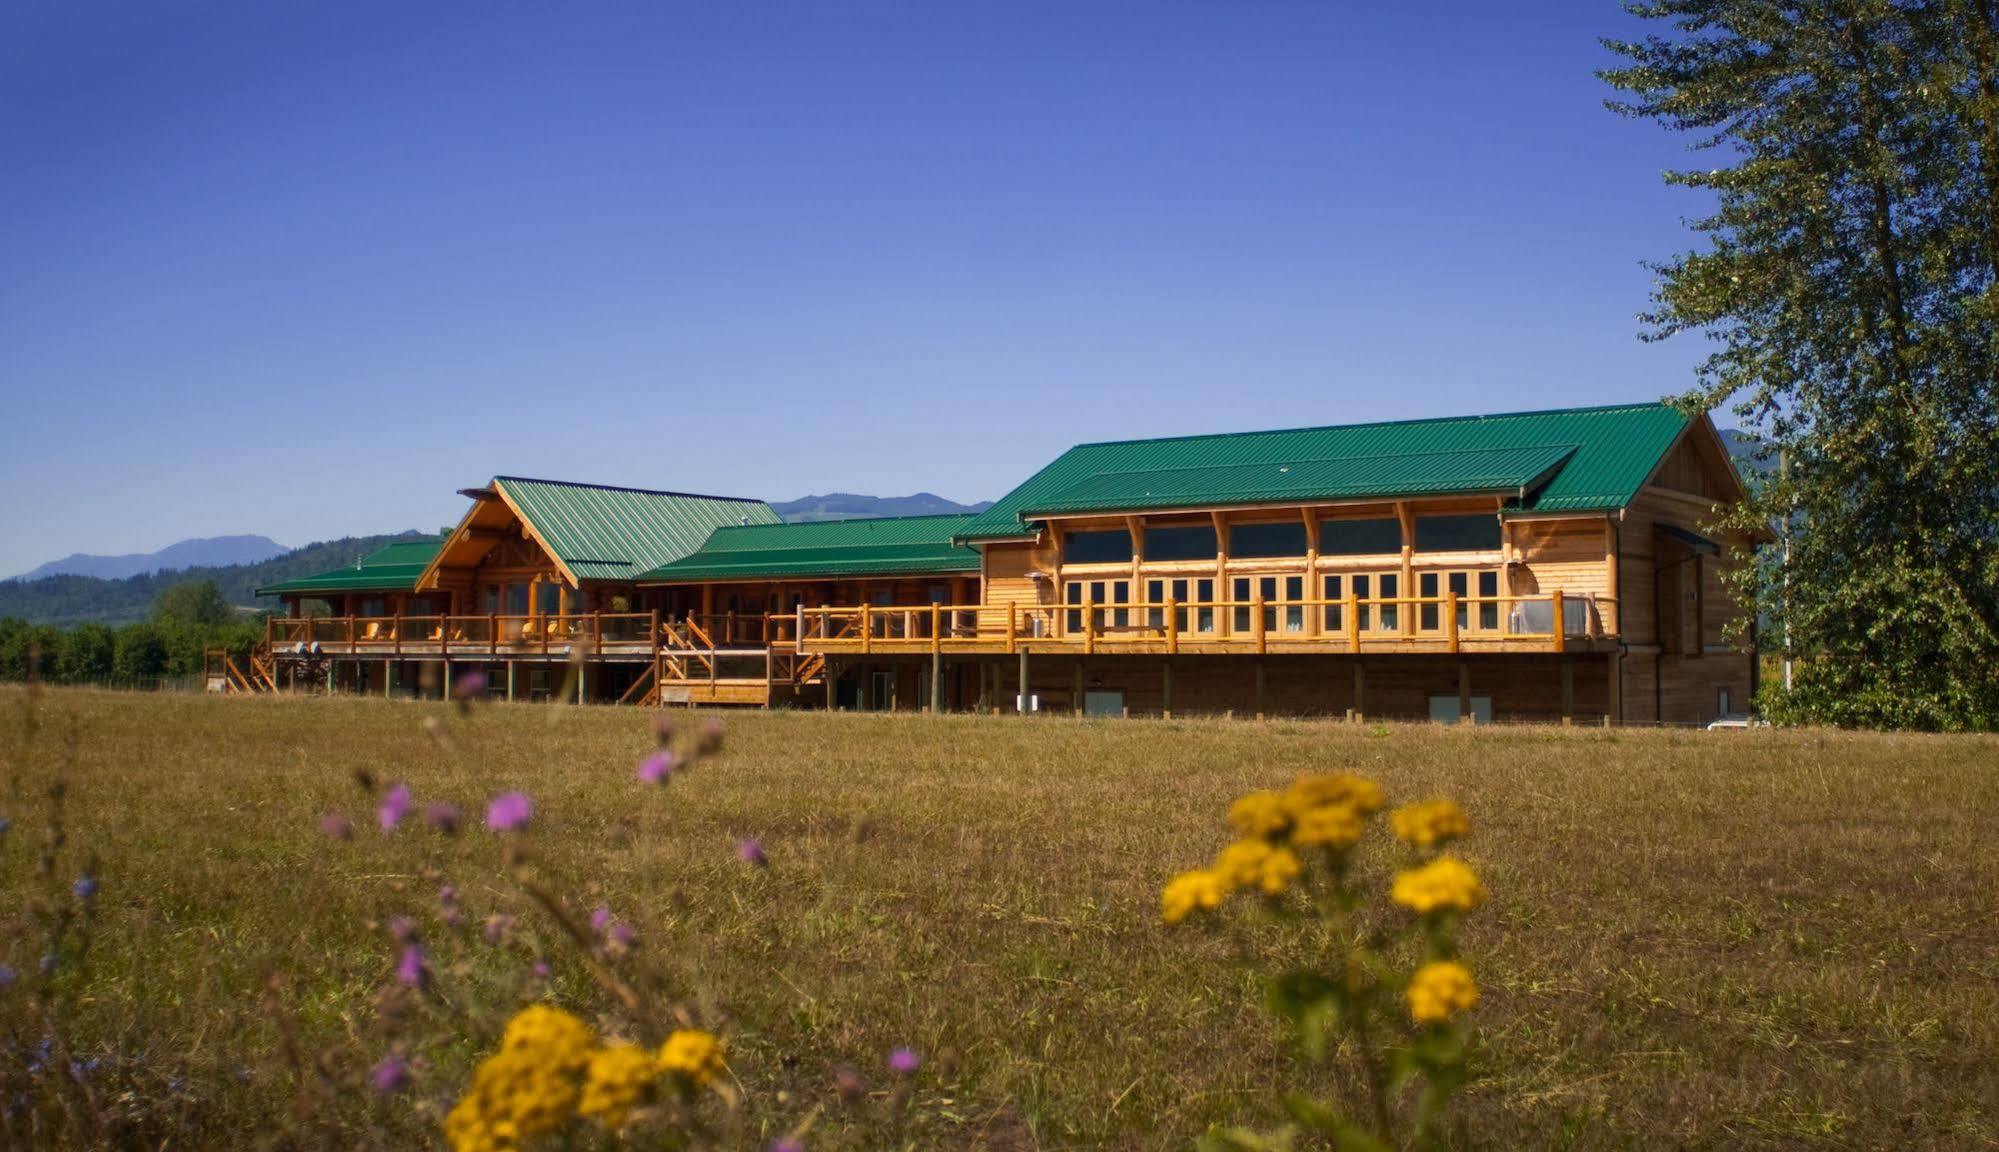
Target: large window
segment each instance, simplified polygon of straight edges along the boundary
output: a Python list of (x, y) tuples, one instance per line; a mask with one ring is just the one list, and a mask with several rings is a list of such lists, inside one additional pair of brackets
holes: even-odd
[(1304, 628), (1304, 575), (1282, 576), (1267, 576), (1241, 576), (1233, 579), (1231, 600), (1238, 602), (1232, 607), (1232, 629), (1239, 634), (1251, 633), (1255, 625), (1256, 600), (1262, 603), (1262, 627), (1265, 632), (1302, 632)]
[(562, 586), (554, 583), (543, 583), (538, 586), (536, 613), (543, 615), (559, 615), (561, 607)]
[(1231, 558), (1258, 558), (1303, 557), (1307, 550), (1307, 534), (1303, 522), (1277, 522), (1273, 523), (1247, 523), (1230, 526), (1230, 551)]
[(1175, 561), (1212, 560), (1218, 555), (1217, 538), (1213, 525), (1149, 527), (1144, 531), (1143, 546), (1144, 558), (1149, 561)]
[[(1130, 580), (1077, 580), (1068, 582), (1065, 587), (1065, 602), (1070, 605), (1088, 604), (1092, 606), (1114, 605), (1121, 606), (1130, 604)], [(1093, 611), (1097, 627), (1123, 629), (1131, 625), (1131, 610), (1127, 607), (1116, 607), (1113, 611)], [(1067, 614), (1067, 630), (1080, 636), (1086, 626), (1084, 612), (1072, 608)]]
[[(1181, 633), (1212, 633), (1215, 629), (1214, 580), (1204, 578), (1154, 578), (1147, 582), (1146, 599), (1151, 606), (1147, 610), (1147, 621), (1150, 627), (1163, 630), (1165, 626), (1165, 602), (1170, 599), (1174, 604), (1175, 629)], [(1202, 607), (1187, 607), (1191, 604), (1207, 605)]]
[[(1417, 574), (1418, 596), (1427, 600), (1439, 598), (1448, 593), (1457, 596), (1456, 627), (1459, 631), (1497, 631), (1500, 625), (1499, 574), (1497, 570), (1423, 570)], [(1427, 632), (1439, 630), (1443, 605), (1424, 603), (1419, 610), (1419, 629)]]
[(1494, 515), (1459, 515), (1455, 516), (1419, 516), (1415, 524), (1415, 549), (1420, 552), (1496, 551), (1500, 549), (1502, 536), (1500, 521)]
[(1400, 555), (1402, 544), (1400, 521), (1394, 519), (1330, 520), (1321, 521), (1320, 556), (1356, 555)]
[(1064, 538), (1064, 564), (1109, 563), (1125, 563), (1133, 559), (1133, 546), (1130, 533), (1122, 529), (1068, 533)]
[(1322, 582), (1323, 598), (1330, 602), (1323, 609), (1324, 629), (1330, 632), (1343, 631), (1347, 625), (1345, 600), (1350, 594), (1356, 602), (1355, 617), (1361, 632), (1390, 632), (1398, 629), (1401, 618), (1398, 603), (1371, 603), (1380, 600), (1392, 600), (1399, 595), (1399, 572), (1358, 572), (1326, 574)]

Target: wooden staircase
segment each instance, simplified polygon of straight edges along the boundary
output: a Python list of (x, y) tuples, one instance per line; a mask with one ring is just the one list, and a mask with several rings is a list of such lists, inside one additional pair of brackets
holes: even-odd
[(248, 654), (247, 669), (238, 663), (225, 648), (207, 649), (204, 654), (205, 676), (211, 691), (246, 694), (274, 693), (278, 691), (274, 660), (267, 644), (259, 644)]

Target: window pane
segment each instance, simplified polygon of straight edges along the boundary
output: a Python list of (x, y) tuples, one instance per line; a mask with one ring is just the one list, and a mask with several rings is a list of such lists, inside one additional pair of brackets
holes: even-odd
[(1284, 629), (1290, 632), (1299, 632), (1304, 630), (1304, 609), (1296, 603), (1304, 598), (1303, 585), (1304, 581), (1302, 575), (1285, 578), (1284, 598), (1289, 605), (1284, 612)]
[(1206, 579), (1197, 581), (1195, 589), (1195, 600), (1208, 606), (1197, 610), (1197, 630), (1203, 632), (1212, 632), (1215, 627), (1214, 609), (1212, 605), (1214, 598), (1214, 581)]
[(1128, 562), (1134, 557), (1130, 533), (1123, 529), (1070, 533), (1063, 538), (1064, 563), (1101, 563)]
[(1148, 582), (1145, 600), (1151, 605), (1146, 612), (1147, 623), (1150, 628), (1164, 629), (1164, 618), (1165, 582), (1156, 579)]
[(1232, 610), (1232, 629), (1238, 632), (1245, 633), (1251, 630), (1252, 625), (1251, 610), (1247, 603), (1251, 598), (1252, 582), (1247, 578), (1236, 578), (1230, 599), (1237, 604)]
[[(1479, 627), (1488, 630), (1495, 630), (1499, 627), (1500, 605), (1495, 601), (1482, 603), (1479, 608)], [(1480, 597), (1498, 597), (1498, 572), (1488, 570), (1478, 573), (1478, 588)]]
[(1321, 522), (1320, 555), (1382, 555), (1399, 554), (1402, 546), (1400, 523), (1394, 519), (1371, 519), (1367, 520), (1325, 520)]
[(1421, 631), (1434, 631), (1438, 629), (1440, 618), (1438, 605), (1432, 601), (1440, 595), (1438, 574), (1434, 572), (1426, 572), (1418, 575), (1419, 598), (1427, 601), (1419, 607), (1418, 626)]
[(1415, 524), (1415, 549), (1422, 552), (1497, 551), (1501, 546), (1501, 524), (1495, 515), (1461, 515), (1457, 516), (1430, 516), (1418, 517)]
[(1339, 575), (1326, 575), (1323, 581), (1323, 599), (1330, 602), (1323, 607), (1323, 629), (1337, 631), (1344, 628), (1343, 613), (1344, 604), (1338, 603), (1344, 596), (1344, 578)]
[(1149, 527), (1145, 529), (1143, 548), (1145, 559), (1163, 561), (1194, 560), (1212, 559), (1218, 554), (1217, 539), (1213, 524), (1198, 526), (1168, 527)]
[(1303, 522), (1235, 524), (1230, 529), (1230, 557), (1257, 558), (1302, 556), (1306, 553), (1307, 535)]
[[(1399, 605), (1390, 604), (1380, 607), (1381, 626), (1384, 631), (1397, 629), (1399, 625)], [(1390, 573), (1384, 573), (1379, 576), (1380, 596), (1384, 598), (1392, 598), (1398, 596), (1399, 575)]]
[[(1370, 599), (1372, 594), (1369, 575), (1364, 574), (1355, 574), (1350, 577), (1351, 595), (1358, 600), (1364, 601)], [(1371, 630), (1374, 611), (1370, 605), (1362, 604), (1356, 607), (1357, 627), (1364, 631)]]

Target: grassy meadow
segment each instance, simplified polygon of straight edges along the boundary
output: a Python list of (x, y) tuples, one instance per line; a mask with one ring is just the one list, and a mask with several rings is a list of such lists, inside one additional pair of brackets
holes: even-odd
[[(1335, 1087), (1343, 1069), (1304, 1066), (1260, 1000), (1281, 948), (1239, 913), (1210, 928), (1160, 925), (1160, 884), (1224, 844), (1228, 800), (1307, 770), (1350, 769), (1379, 779), (1395, 802), (1443, 793), (1461, 801), (1474, 825), (1462, 849), (1492, 893), (1462, 937), (1481, 984), (1479, 1080), (1458, 1099), (1462, 1146), (1494, 1148), (1999, 1147), (1999, 740), (1825, 733), (1360, 727), (1322, 722), (1135, 721), (767, 713), (728, 715), (725, 754), (655, 790), (633, 779), (652, 721), (640, 710), (521, 705), (477, 708), (359, 699), (252, 699), (43, 692), (37, 740), (22, 752), (24, 692), (0, 690), (8, 779), (0, 783), (0, 959), (25, 973), (36, 964), (35, 912), (95, 854), (99, 880), (86, 955), (64, 957), (59, 1030), (89, 1089), (63, 1097), (98, 1111), (95, 1141), (142, 1148), (256, 1148), (282, 1129), (289, 1145), (439, 1147), (435, 1121), (490, 1036), (424, 1050), (407, 1096), (328, 1089), (390, 1042), (379, 995), (397, 961), (383, 925), (400, 912), (434, 927), (438, 883), (455, 883), (471, 923), (495, 909), (534, 915), (502, 874), (495, 838), (474, 825), (449, 842), (416, 827), (383, 836), (353, 779), (358, 771), (475, 813), (500, 790), (531, 793), (538, 867), (583, 910), (605, 902), (637, 927), (641, 948), (726, 1016), (743, 1147), (760, 1147), (817, 1107), (809, 1147), (1184, 1148), (1212, 1122), (1275, 1123), (1286, 1086)], [(835, 1069), (851, 1064), (880, 1086), (883, 1053), (905, 1044), (924, 1053), (904, 1134), (831, 1093)], [(532, 996), (519, 954), (470, 946), (440, 982), (443, 998)], [(22, 1049), (48, 1028), (25, 1000), (28, 982), (0, 994), (0, 1062), (22, 1077)], [(52, 878), (36, 877), (50, 779), (65, 775), (67, 846)], [(590, 981), (558, 959), (550, 994), (586, 1014), (603, 1005)], [(34, 1147), (38, 1130), (11, 1111), (0, 1142)], [(351, 842), (322, 835), (321, 815), (339, 810), (357, 826)], [(736, 858), (743, 837), (761, 838), (769, 869)]]

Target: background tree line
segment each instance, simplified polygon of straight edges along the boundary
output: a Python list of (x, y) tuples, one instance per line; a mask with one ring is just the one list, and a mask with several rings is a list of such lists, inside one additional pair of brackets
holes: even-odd
[(1628, 6), (1658, 32), (1609, 45), (1625, 62), (1603, 76), (1625, 95), (1611, 107), (1688, 135), (1700, 162), (1666, 178), (1705, 195), (1714, 210), (1691, 225), (1702, 246), (1659, 264), (1650, 336), (1698, 332), (1715, 343), (1687, 404), (1704, 409), (1728, 404), (1783, 462), (1726, 525), (1784, 535), (1740, 575), (1739, 592), (1766, 622), (1765, 646), (1785, 646), (1798, 657), (1795, 689), (1766, 694), (1766, 709), (1779, 718), (1857, 726), (1999, 729), (1999, 239), (1999, 0), (1660, 0)]
[(262, 615), (246, 615), (231, 607), (214, 581), (200, 580), (172, 584), (158, 595), (146, 620), (117, 627), (89, 621), (66, 629), (0, 616), (0, 680), (22, 680), (31, 676), (55, 683), (91, 683), (109, 680), (141, 684), (161, 679), (200, 675), (208, 648), (226, 648), (240, 665), (263, 636)]

